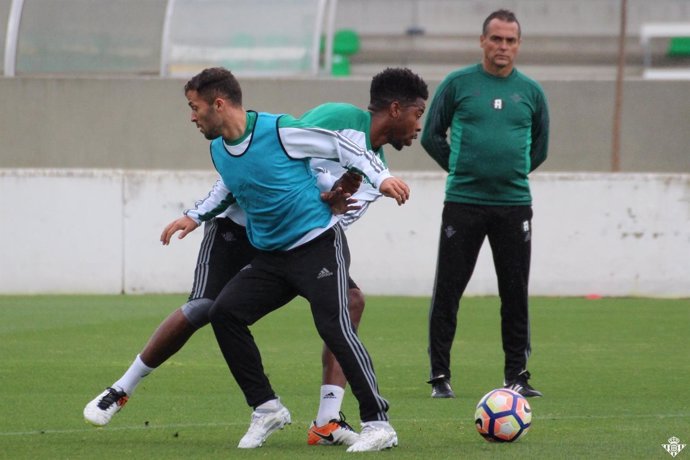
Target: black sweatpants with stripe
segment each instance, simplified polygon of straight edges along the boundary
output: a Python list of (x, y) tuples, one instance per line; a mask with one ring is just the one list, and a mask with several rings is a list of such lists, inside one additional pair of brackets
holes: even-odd
[[(251, 325), (267, 314), (283, 306), (299, 295), (308, 300), (318, 333), (334, 354), (342, 368), (360, 407), (361, 421), (387, 420), (388, 403), (379, 393), (377, 382), (370, 356), (353, 329), (348, 310), (348, 273), (350, 258), (346, 237), (339, 224), (308, 243), (289, 251), (260, 251), (249, 266), (238, 273), (221, 292), (211, 310), (211, 321), (219, 346), (231, 372), (242, 390), (249, 405), (255, 407), (276, 397), (264, 370), (259, 350), (249, 329)], [(288, 331), (285, 340), (290, 340)]]
[(485, 206), (446, 202), (443, 211), (435, 281), (429, 316), (429, 351), (432, 379), (440, 376), (451, 377), (450, 364), (450, 354), (457, 327), (457, 318), (461, 298), (474, 270), (482, 244), (487, 236), (490, 244), (497, 277), (501, 306), (500, 311), (503, 348), (505, 356), (504, 375), (506, 381), (514, 379), (526, 366), (531, 351), (528, 306), (528, 288), (531, 253), (531, 226), (532, 206)]
[(181, 310), (191, 325), (198, 329), (209, 323), (209, 312), (214, 301), (224, 286), (244, 267), (249, 264), (257, 252), (249, 241), (244, 227), (225, 217), (219, 217), (206, 222), (204, 226), (204, 236), (200, 246), (194, 276), (194, 283), (187, 302), (181, 306)]
[(226, 284), (233, 277), (244, 267), (249, 264), (257, 252), (248, 239), (245, 227), (236, 223), (229, 218), (219, 217), (204, 223), (204, 234), (199, 251), (194, 276), (194, 283), (188, 301), (202, 298), (215, 299)]

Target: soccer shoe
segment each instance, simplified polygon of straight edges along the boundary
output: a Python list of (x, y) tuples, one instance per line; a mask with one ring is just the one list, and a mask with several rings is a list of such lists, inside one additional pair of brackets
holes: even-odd
[(541, 392), (535, 389), (528, 383), (528, 379), (531, 377), (528, 371), (524, 370), (514, 379), (504, 382), (504, 388), (512, 390), (520, 394), (525, 397), (540, 397), (544, 395)]
[(398, 440), (396, 432), (388, 422), (380, 421), (375, 421), (371, 422), (362, 422), (362, 430), (358, 437), (357, 441), (348, 448), (346, 452), (358, 452), (379, 451), (398, 446)]
[(444, 376), (441, 376), (434, 378), (427, 382), (432, 385), (431, 398), (455, 398), (455, 395), (450, 385), (450, 381)]
[(320, 426), (316, 426), (315, 420), (311, 425), (308, 431), (307, 443), (310, 445), (345, 445), (350, 446), (356, 442), (359, 436), (349, 424), (345, 420), (344, 414), (341, 411), (339, 419), (332, 419), (327, 424)]
[(96, 426), (103, 426), (107, 425), (115, 414), (121, 410), (128, 401), (128, 396), (125, 392), (109, 387), (103, 392), (85, 406), (83, 414), (86, 421)]
[(268, 437), (274, 432), (291, 423), (291, 417), (288, 409), (279, 403), (280, 407), (275, 410), (256, 409), (252, 414), (252, 419), (249, 428), (238, 444), (238, 448), (248, 449), (261, 447)]

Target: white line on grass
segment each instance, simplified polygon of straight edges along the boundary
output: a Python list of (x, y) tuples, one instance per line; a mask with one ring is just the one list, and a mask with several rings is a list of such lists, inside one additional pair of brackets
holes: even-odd
[(224, 427), (239, 425), (245, 425), (247, 422), (228, 422), (226, 423), (200, 423), (178, 424), (156, 425), (139, 425), (131, 426), (107, 427), (100, 427), (94, 426), (81, 429), (67, 429), (63, 430), (47, 429), (18, 432), (0, 432), (0, 436), (15, 436), (32, 435), (55, 434), (65, 434), (80, 433), (110, 431), (128, 431), (162, 429), (191, 428)]
[[(246, 422), (199, 423), (156, 425), (142, 425), (111, 427), (92, 427), (80, 429), (55, 430), (50, 429), (16, 432), (0, 432), (0, 436), (20, 436), (54, 434), (68, 434), (92, 432), (100, 432), (104, 430), (113, 431), (135, 431), (139, 430), (191, 428), (226, 427), (241, 425), (246, 425)], [(561, 421), (585, 419), (620, 419), (621, 417), (638, 419), (641, 418), (651, 419), (680, 418), (690, 418), (690, 413), (679, 413), (677, 414), (645, 414), (641, 415), (629, 414), (593, 415), (542, 415), (537, 418), (541, 420), (548, 420)], [(442, 419), (438, 418), (430, 419), (407, 419), (395, 418), (392, 423), (407, 423), (411, 422), (418, 423), (448, 422), (457, 421), (457, 419)], [(308, 426), (312, 420), (306, 420), (302, 421), (293, 419), (293, 424)]]

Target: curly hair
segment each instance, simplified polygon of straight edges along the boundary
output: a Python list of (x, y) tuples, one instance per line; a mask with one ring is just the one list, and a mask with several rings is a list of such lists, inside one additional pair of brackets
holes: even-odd
[(374, 110), (379, 110), (388, 106), (394, 101), (398, 101), (402, 104), (412, 104), (419, 98), (426, 100), (428, 97), (428, 90), (427, 85), (421, 77), (410, 70), (406, 68), (388, 68), (373, 77), (370, 88), (370, 98), (369, 109)]

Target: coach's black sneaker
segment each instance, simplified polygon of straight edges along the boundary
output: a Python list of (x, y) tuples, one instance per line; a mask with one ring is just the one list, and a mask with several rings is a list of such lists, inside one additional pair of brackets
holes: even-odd
[(436, 377), (427, 382), (432, 385), (432, 389), (431, 398), (455, 398), (455, 395), (451, 387), (449, 379), (442, 375), (443, 376)]
[(525, 397), (540, 397), (544, 395), (541, 392), (535, 389), (528, 383), (528, 379), (531, 377), (528, 371), (524, 370), (514, 379), (505, 382), (504, 388), (512, 390), (520, 394)]

